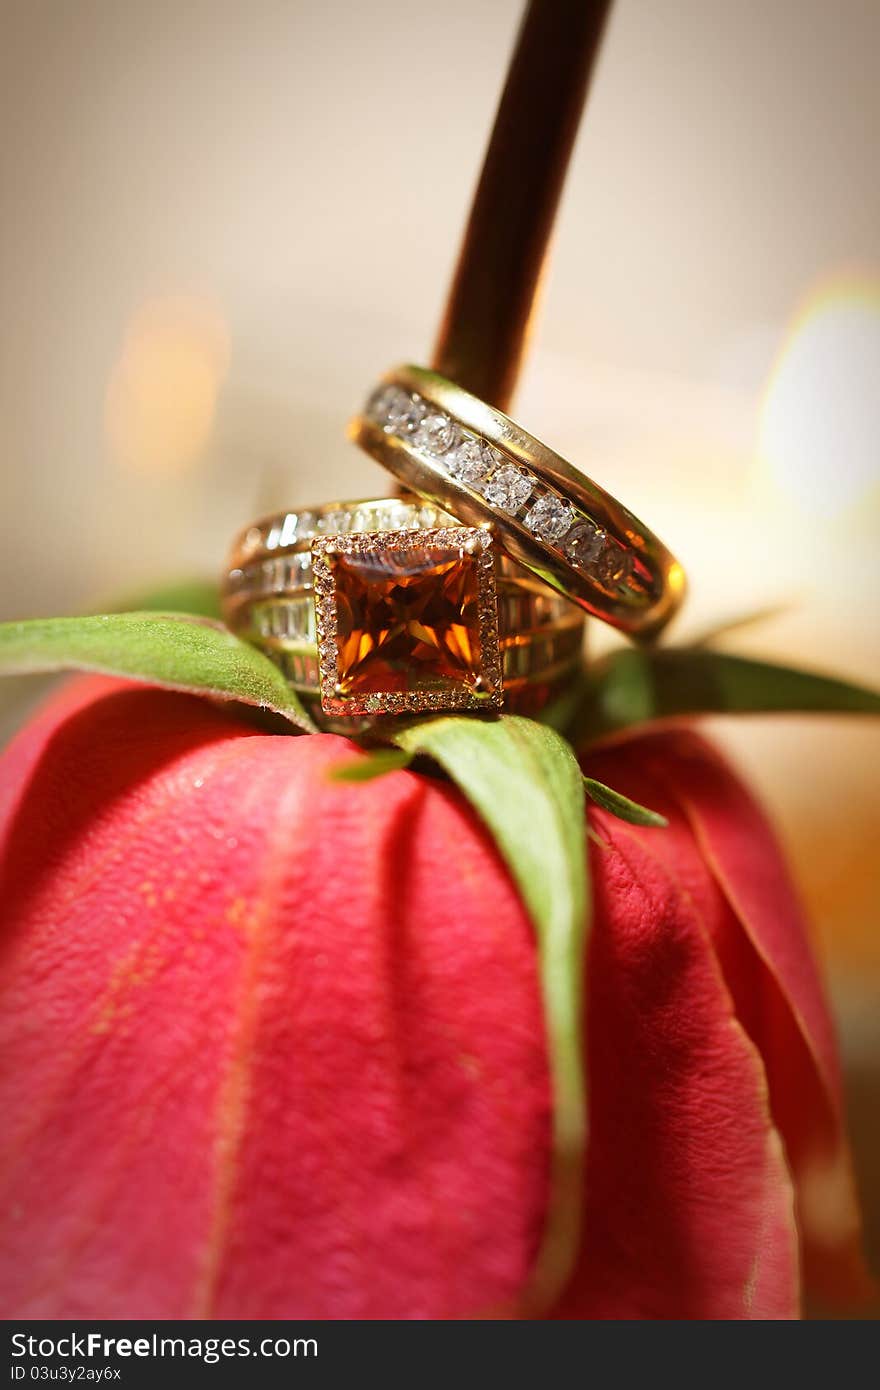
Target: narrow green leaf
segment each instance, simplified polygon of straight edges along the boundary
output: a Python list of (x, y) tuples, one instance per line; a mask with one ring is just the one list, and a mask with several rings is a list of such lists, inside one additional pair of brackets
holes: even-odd
[(217, 623), (184, 615), (133, 612), (121, 614), (30, 620), (0, 624), (0, 675), (29, 674), (74, 669), (102, 672), (182, 691), (237, 701), (273, 711), (309, 732), (315, 728), (282, 675), (269, 659)]
[(665, 817), (633, 801), (593, 778), (584, 776), (585, 791), (592, 801), (621, 820), (637, 825), (649, 827), (664, 827), (669, 824)]
[(393, 771), (407, 767), (412, 760), (412, 754), (402, 749), (381, 749), (361, 758), (346, 760), (331, 768), (328, 774), (330, 780), (345, 783), (360, 783), (370, 781)]
[(579, 1248), (586, 1137), (586, 1106), (583, 1061), (583, 979), (588, 921), (588, 895), (583, 778), (570, 745), (551, 729), (524, 718), (511, 716), (492, 721), (463, 717), (440, 718), (406, 728), (392, 737), (408, 754), (432, 757), (460, 787), (491, 831), (522, 894), (535, 926), (554, 1102), (553, 1149), (550, 1201), (542, 1244), (519, 1312), (535, 1316), (550, 1306), (567, 1281)]
[(796, 604), (779, 602), (746, 612), (736, 614), (711, 625), (689, 640), (689, 647), (703, 647), (712, 645), (731, 634), (772, 620), (792, 611)]
[(601, 736), (635, 725), (687, 715), (775, 713), (779, 712), (880, 714), (880, 693), (836, 678), (794, 668), (734, 656), (702, 648), (620, 649), (596, 665), (583, 685), (577, 710), (567, 728), (573, 740)]

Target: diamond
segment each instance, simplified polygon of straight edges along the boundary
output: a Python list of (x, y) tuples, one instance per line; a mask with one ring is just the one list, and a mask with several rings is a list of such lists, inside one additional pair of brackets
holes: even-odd
[(316, 594), (321, 595), (331, 594), (333, 586), (333, 581), (324, 564), (318, 569), (313, 565), (313, 587)]
[(280, 567), (283, 587), (287, 588), (299, 585), (308, 566), (305, 562), (309, 561), (309, 556), (306, 552), (286, 557)]
[(314, 611), (310, 603), (306, 602), (276, 604), (270, 616), (271, 630), (274, 635), (288, 639), (315, 640), (314, 625)]
[(306, 511), (298, 514), (294, 513), (287, 513), (284, 517), (274, 543), (281, 547), (292, 545), (297, 541), (309, 537), (314, 534), (316, 526), (316, 519), (314, 513)]
[(606, 533), (591, 520), (584, 520), (575, 523), (563, 539), (561, 547), (568, 559), (579, 568), (590, 569), (600, 555), (606, 543)]
[(404, 393), (400, 388), (389, 385), (381, 385), (370, 395), (365, 408), (365, 412), (368, 417), (384, 427), (387, 423), (392, 409), (400, 398), (404, 397)]
[(297, 538), (297, 525), (298, 519), (296, 514), (288, 513), (284, 518), (278, 535), (277, 544), (282, 547), (284, 547), (294, 544)]
[(483, 440), (468, 436), (453, 452), (446, 456), (445, 462), (450, 474), (477, 491), (493, 469), (496, 459), (494, 452)]
[(593, 568), (595, 574), (600, 582), (608, 584), (618, 583), (630, 578), (633, 566), (633, 560), (631, 555), (621, 547), (611, 540), (607, 540), (604, 548), (595, 561)]
[(450, 417), (441, 413), (433, 412), (427, 414), (422, 421), (416, 433), (416, 442), (419, 448), (432, 455), (445, 454), (461, 442), (461, 431)]
[(533, 504), (524, 518), (525, 525), (539, 538), (551, 543), (557, 542), (570, 528), (574, 519), (574, 513), (570, 505), (551, 493), (547, 493)]
[(347, 530), (350, 514), (347, 510), (333, 509), (326, 512), (317, 520), (317, 531), (322, 534), (333, 535)]
[(386, 430), (402, 436), (413, 435), (419, 427), (427, 412), (427, 406), (420, 398), (399, 390), (388, 409)]
[(386, 504), (375, 509), (372, 515), (372, 519), (369, 530), (379, 532), (393, 531), (405, 528), (407, 507), (399, 501), (391, 501)]
[(263, 537), (260, 527), (256, 526), (252, 526), (247, 530), (241, 547), (242, 555), (246, 559), (253, 555), (260, 547), (262, 543)]
[(481, 491), (488, 502), (506, 512), (513, 514), (527, 501), (531, 494), (533, 483), (532, 476), (513, 465), (505, 464), (494, 472), (491, 478)]

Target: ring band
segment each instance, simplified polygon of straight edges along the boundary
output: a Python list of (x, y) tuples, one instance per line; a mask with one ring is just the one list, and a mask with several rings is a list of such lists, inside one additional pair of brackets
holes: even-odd
[[(297, 590), (310, 591), (312, 586), (312, 566), (311, 545), (314, 539), (326, 536), (411, 530), (418, 531), (459, 525), (454, 518), (435, 506), (392, 498), (329, 503), (297, 512), (279, 512), (247, 525), (234, 539), (228, 559), (229, 568), (223, 582), (223, 603), (228, 615), (240, 602)], [(499, 576), (515, 580), (517, 585), (552, 602), (556, 614), (566, 612), (557, 595), (502, 553), (498, 557)], [(511, 619), (511, 629), (521, 625)]]
[(234, 542), (223, 594), (224, 617), (231, 628), (260, 647), (279, 665), (292, 685), (307, 696), (320, 694), (323, 711), (331, 716), (356, 716), (450, 709), (498, 709), (502, 703), (535, 713), (580, 661), (584, 622), (577, 610), (500, 554), (488, 529), (463, 527), (423, 504), (386, 500), (328, 505), (305, 512), (280, 514), (248, 527)]
[(348, 429), (351, 437), (411, 492), (470, 526), (493, 526), (504, 549), (533, 574), (588, 612), (635, 638), (653, 637), (670, 621), (684, 597), (684, 570), (662, 543), (620, 503), (502, 413), (434, 372), (408, 365), (388, 374)]
[[(435, 506), (389, 498), (343, 502), (332, 502), (299, 511), (279, 512), (260, 519), (245, 527), (234, 539), (229, 556), (230, 573), (226, 586), (235, 585), (235, 570), (253, 563), (298, 554), (305, 557), (299, 563), (310, 570), (309, 546), (317, 536), (452, 526), (456, 524), (455, 518)], [(284, 566), (278, 566), (275, 574), (281, 576)]]

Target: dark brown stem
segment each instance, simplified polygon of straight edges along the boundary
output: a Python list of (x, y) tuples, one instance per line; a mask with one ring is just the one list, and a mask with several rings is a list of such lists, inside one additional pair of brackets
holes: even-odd
[(501, 409), (506, 409), (515, 388), (551, 231), (611, 0), (530, 0), (524, 15), (466, 230), (433, 358), (433, 366), (445, 376)]

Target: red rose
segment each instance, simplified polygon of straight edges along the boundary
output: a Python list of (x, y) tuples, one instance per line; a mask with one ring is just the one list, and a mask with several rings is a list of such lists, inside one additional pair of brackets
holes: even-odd
[[(523, 1288), (540, 1238), (548, 1191), (550, 1099), (533, 936), (528, 917), (487, 832), (454, 788), (408, 770), (357, 786), (328, 781), (329, 766), (362, 755), (342, 737), (267, 736), (197, 698), (100, 679), (73, 682), (25, 729), (3, 757), (0, 802), (2, 938), (3, 1310), (5, 1317), (464, 1318), (508, 1306)], [(667, 830), (639, 830), (591, 808), (595, 916), (587, 978), (591, 1128), (582, 1255), (557, 1317), (795, 1317), (802, 1270), (818, 1290), (850, 1294), (863, 1280), (832, 1030), (802, 920), (766, 822), (715, 752), (691, 732), (638, 737), (591, 760), (590, 773), (669, 816)]]

